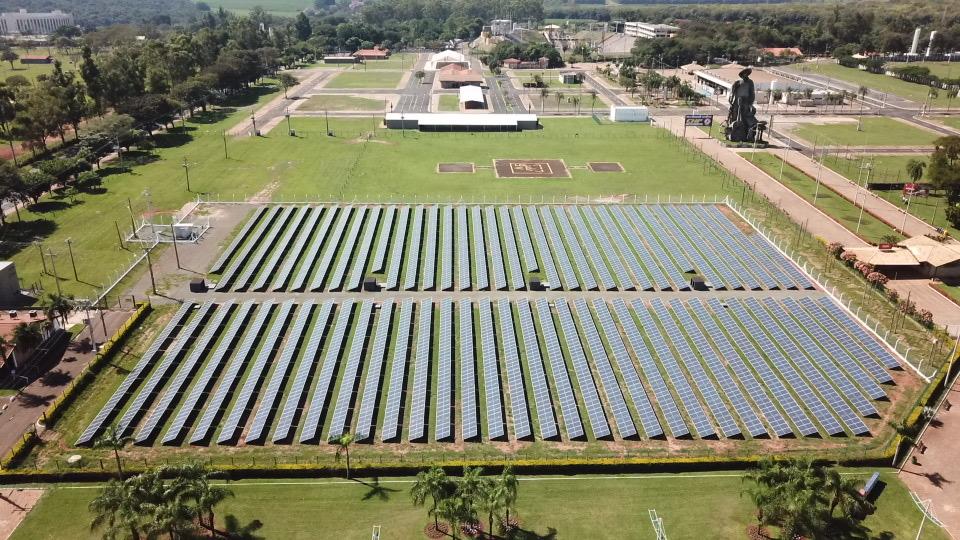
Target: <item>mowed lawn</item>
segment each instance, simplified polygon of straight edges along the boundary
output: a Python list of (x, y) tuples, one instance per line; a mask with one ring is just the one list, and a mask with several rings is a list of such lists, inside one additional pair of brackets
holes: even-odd
[(792, 133), (812, 143), (816, 141), (819, 146), (931, 146), (934, 140), (940, 136), (936, 133), (912, 126), (898, 120), (886, 117), (863, 117), (862, 122), (862, 130), (858, 130), (856, 121), (828, 124), (798, 123), (792, 128)]
[[(745, 538), (745, 528), (756, 520), (749, 497), (739, 495), (744, 483), (736, 472), (678, 475), (521, 477), (516, 513), (523, 529), (542, 537), (608, 539), (655, 539), (647, 511), (655, 508), (670, 539), (704, 538), (717, 539)], [(338, 480), (243, 481), (230, 485), (237, 496), (218, 508), (219, 519), (232, 515), (245, 525), (256, 519), (264, 523), (257, 536), (269, 539), (312, 539), (316, 538), (369, 539), (373, 525), (381, 525), (381, 539), (423, 539), (423, 527), (431, 521), (424, 507), (413, 507), (409, 493), (410, 479), (398, 479), (359, 479), (353, 482)], [(51, 489), (12, 536), (12, 540), (32, 540), (100, 537), (89, 529), (88, 503), (96, 494), (95, 489)], [(879, 498), (876, 513), (863, 522), (870, 538), (913, 539), (921, 516), (902, 483), (890, 472), (881, 477), (886, 484)], [(944, 531), (928, 523), (921, 538), (925, 540), (946, 540)], [(854, 471), (859, 478), (868, 475), (870, 471)]]
[(909, 66), (922, 67), (929, 69), (931, 74), (943, 78), (954, 78), (960, 75), (960, 63), (940, 61), (938, 62), (926, 62), (888, 62), (885, 67), (890, 68), (897, 68)]
[(459, 112), (459, 95), (444, 94), (439, 96), (439, 112)]
[(960, 130), (960, 117), (931, 117), (930, 120), (934, 121), (947, 126), (955, 129)]
[[(881, 93), (893, 94), (918, 103), (927, 103), (929, 88), (924, 85), (905, 81), (889, 76), (881, 74), (876, 74), (854, 68), (850, 68), (831, 62), (810, 62), (785, 66), (785, 69), (800, 74), (818, 74), (842, 80), (857, 85), (867, 86), (872, 91), (868, 96), (879, 98)], [(936, 98), (931, 99), (931, 105), (938, 107), (946, 106), (948, 101), (945, 90)]]
[[(54, 67), (53, 63), (47, 64), (21, 64), (19, 59), (13, 62), (13, 68), (9, 62), (0, 62), (0, 81), (4, 81), (9, 77), (16, 75), (21, 75), (32, 81), (39, 75), (51, 73)], [(44, 56), (48, 54), (61, 61), (64, 71), (75, 71), (76, 67), (73, 62), (78, 61), (79, 53), (75, 51), (70, 53), (52, 48), (44, 47), (27, 50), (23, 48), (14, 48), (13, 50), (19, 57), (30, 56)]]
[(403, 73), (394, 71), (345, 71), (336, 75), (330, 82), (324, 86), (328, 89), (393, 89), (397, 87), (401, 80)]
[(220, 7), (239, 14), (245, 14), (255, 7), (261, 7), (267, 12), (278, 16), (291, 17), (295, 17), (299, 12), (313, 5), (312, 0), (210, 0), (207, 4), (214, 10)]
[(310, 96), (307, 100), (298, 107), (297, 111), (374, 111), (379, 112), (385, 110), (385, 102), (381, 100), (355, 96), (326, 94)]
[[(867, 212), (863, 212), (861, 217), (860, 207), (821, 184), (818, 191), (815, 180), (791, 165), (783, 163), (779, 155), (758, 151), (753, 158), (752, 163), (808, 201), (812, 202), (824, 212), (842, 224), (851, 231), (855, 232), (868, 241), (879, 243), (884, 236), (900, 236), (894, 229)], [(857, 232), (858, 219), (861, 223)], [(781, 164), (783, 173), (781, 178)]]

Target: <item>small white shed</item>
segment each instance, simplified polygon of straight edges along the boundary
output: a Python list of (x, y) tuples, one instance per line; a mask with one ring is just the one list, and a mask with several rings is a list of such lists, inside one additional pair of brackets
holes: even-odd
[(614, 122), (647, 122), (649, 119), (649, 112), (647, 107), (643, 106), (611, 106), (609, 119)]

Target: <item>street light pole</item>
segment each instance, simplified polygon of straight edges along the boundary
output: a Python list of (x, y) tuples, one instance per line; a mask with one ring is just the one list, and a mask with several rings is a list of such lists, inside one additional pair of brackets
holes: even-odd
[(72, 239), (68, 237), (65, 241), (67, 245), (70, 258), (74, 275), (75, 276), (75, 280), (79, 281), (73, 253), (72, 248)]
[(59, 281), (59, 276), (58, 276), (55, 264), (55, 257), (52, 250), (48, 249), (48, 253), (50, 257), (53, 271), (53, 276), (57, 287), (58, 295), (62, 295), (62, 290)]
[(145, 250), (151, 282), (152, 290), (155, 295), (158, 294), (156, 288), (155, 278), (152, 266), (152, 261), (150, 257), (150, 247), (146, 247)]
[(251, 113), (251, 116), (250, 116), (252, 124), (252, 129), (251, 136), (256, 136), (257, 134), (257, 129), (255, 115), (254, 113)]
[(183, 159), (182, 167), (183, 167), (185, 172), (186, 186), (188, 192), (193, 192), (190, 185), (189, 170), (189, 164), (186, 155)]
[(177, 268), (182, 269), (179, 257), (177, 242), (175, 226), (172, 221), (170, 225), (174, 251), (176, 260)]

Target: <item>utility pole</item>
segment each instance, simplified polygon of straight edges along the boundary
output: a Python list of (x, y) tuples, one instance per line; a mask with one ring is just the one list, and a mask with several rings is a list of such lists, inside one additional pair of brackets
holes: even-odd
[(57, 287), (58, 295), (62, 295), (62, 290), (59, 282), (59, 278), (57, 272), (55, 264), (55, 257), (52, 250), (48, 249), (48, 253), (50, 257), (53, 270), (53, 276)]
[(255, 115), (254, 113), (251, 113), (250, 119), (251, 117), (252, 127), (251, 136), (257, 136), (257, 129)]
[(188, 192), (193, 192), (190, 185), (189, 170), (189, 165), (186, 155), (183, 159), (182, 167), (183, 167), (185, 172), (186, 186)]
[(67, 245), (70, 258), (74, 275), (75, 276), (75, 280), (79, 281), (73, 253), (72, 248), (72, 239), (68, 237), (65, 241)]
[(150, 257), (150, 247), (146, 247), (145, 250), (149, 273), (151, 281), (152, 290), (155, 295), (158, 294), (156, 288), (155, 278), (152, 266), (152, 261)]
[(170, 226), (171, 231), (173, 246), (176, 260), (177, 268), (182, 269), (179, 257), (177, 242), (175, 226), (172, 220)]
[(129, 215), (133, 234), (135, 238), (139, 238), (137, 232), (137, 228), (135, 223), (131, 200), (128, 196), (128, 203)]
[(332, 136), (331, 135), (329, 124), (329, 120), (328, 111), (324, 110), (325, 121), (326, 125), (326, 131), (328, 136)]
[(40, 253), (41, 261), (44, 274), (45, 273), (49, 274), (49, 271), (47, 269), (45, 261), (44, 253), (42, 247), (42, 245), (38, 242), (34, 242), (37, 247)]
[(288, 128), (288, 134), (292, 136), (293, 132), (291, 126), (291, 121), (290, 117), (289, 108), (285, 109), (285, 116)]
[(223, 141), (224, 153), (224, 158), (229, 160), (228, 156), (227, 145), (227, 140), (225, 132), (225, 130), (221, 130), (222, 137)]
[(125, 247), (121, 232), (117, 221), (115, 221), (115, 226), (118, 237), (118, 242), (121, 249), (124, 249)]

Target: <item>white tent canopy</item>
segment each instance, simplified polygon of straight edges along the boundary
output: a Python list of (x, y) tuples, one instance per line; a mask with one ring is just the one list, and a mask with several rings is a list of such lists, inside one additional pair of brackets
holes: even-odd
[(467, 85), (459, 88), (459, 103), (464, 104), (470, 102), (484, 103), (485, 100), (481, 86)]
[(435, 71), (447, 65), (454, 64), (469, 67), (469, 61), (466, 56), (458, 52), (451, 50), (444, 50), (433, 55), (426, 64), (425, 69), (431, 71)]

